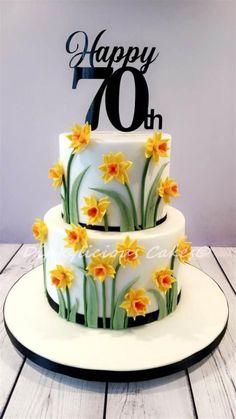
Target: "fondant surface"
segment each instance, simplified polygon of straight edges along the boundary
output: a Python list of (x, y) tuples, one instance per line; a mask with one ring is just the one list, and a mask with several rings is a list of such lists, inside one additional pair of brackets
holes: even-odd
[[(153, 272), (160, 268), (170, 265), (173, 252), (179, 238), (184, 236), (185, 230), (185, 220), (183, 214), (176, 209), (169, 207), (167, 214), (167, 220), (162, 224), (154, 228), (132, 232), (131, 231), (128, 235), (131, 240), (137, 240), (138, 244), (144, 248), (144, 254), (139, 257), (140, 262), (136, 267), (128, 266), (120, 266), (116, 279), (116, 297), (130, 282), (134, 281), (133, 287), (137, 289), (141, 288), (147, 290), (156, 288), (152, 278)], [(65, 248), (65, 239), (66, 235), (65, 230), (70, 228), (70, 225), (65, 224), (61, 216), (61, 206), (59, 205), (49, 210), (45, 216), (44, 219), (48, 229), (48, 235), (47, 240), (44, 246), (46, 259), (46, 284), (47, 292), (54, 301), (58, 304), (58, 298), (57, 287), (52, 283), (50, 273), (57, 265), (61, 265), (72, 270), (75, 274), (75, 280), (70, 290), (71, 306), (78, 300), (78, 313), (84, 314), (84, 302), (83, 298), (84, 276), (80, 268), (82, 264), (82, 259), (81, 252), (75, 252), (70, 248)], [(89, 247), (86, 252), (86, 258), (89, 264), (91, 257), (97, 250), (105, 254), (110, 253), (116, 254), (116, 246), (127, 237), (127, 233), (115, 232), (102, 232), (91, 230), (87, 230)], [(106, 316), (110, 318), (111, 310), (111, 302), (113, 278), (106, 278), (105, 283), (106, 287), (105, 291), (106, 295)], [(98, 296), (98, 316), (102, 317), (103, 313), (102, 298), (104, 299), (102, 282), (95, 280), (96, 292)], [(155, 312), (158, 308), (157, 302), (152, 293), (149, 294), (150, 302), (147, 309), (147, 313)], [(182, 268), (177, 260), (174, 271), (174, 274), (177, 279), (177, 288), (178, 294), (181, 288), (178, 271)]]
[[(43, 270), (41, 266), (33, 270), (21, 278), (12, 288), (6, 300), (4, 310), (4, 317), (7, 328), (16, 341), (32, 352), (31, 359), (35, 362), (57, 371), (71, 374), (77, 377), (100, 380), (108, 378), (112, 381), (152, 378), (185, 368), (198, 361), (211, 352), (222, 337), (227, 324), (228, 314), (228, 308), (225, 296), (215, 281), (198, 269), (188, 265), (181, 265), (180, 278), (182, 285), (182, 297), (176, 311), (161, 321), (135, 328), (130, 328), (122, 331), (96, 330), (87, 328), (64, 321), (52, 310), (47, 302), (43, 289)], [(22, 303), (27, 295), (27, 305)]]
[[(103, 173), (99, 167), (104, 163), (103, 156), (122, 152), (124, 160), (133, 163), (127, 170), (127, 174), (129, 179), (128, 183), (137, 209), (138, 225), (142, 226), (141, 207), (141, 185), (142, 175), (147, 159), (145, 156), (145, 145), (148, 138), (152, 136), (147, 132), (139, 132), (127, 133), (103, 131), (94, 131), (92, 133), (89, 145), (79, 153), (75, 153), (70, 169), (70, 189), (80, 174), (87, 169), (79, 186), (79, 192), (77, 196), (77, 207), (79, 223), (88, 224), (88, 218), (82, 209), (85, 205), (84, 198), (93, 195), (100, 199), (108, 194), (96, 191), (94, 189), (106, 190), (118, 193), (125, 201), (131, 210), (129, 195), (124, 185), (115, 178), (107, 183), (104, 182)], [(146, 176), (144, 195), (145, 202), (147, 201), (149, 190), (160, 169), (163, 167), (162, 178), (167, 177), (169, 173), (170, 149), (168, 151), (168, 157), (160, 157), (158, 163), (151, 159)], [(59, 139), (60, 147), (59, 159), (63, 166), (66, 174), (68, 164), (72, 151), (69, 141), (66, 134), (61, 134)], [(119, 209), (114, 200), (108, 197), (112, 201), (107, 211), (109, 227), (121, 227), (121, 215)], [(161, 200), (156, 217), (156, 221), (160, 220), (165, 216), (167, 209), (166, 204)], [(168, 140), (168, 148), (170, 148), (171, 136), (167, 134), (162, 134), (163, 140)], [(94, 223), (103, 227), (103, 221)]]

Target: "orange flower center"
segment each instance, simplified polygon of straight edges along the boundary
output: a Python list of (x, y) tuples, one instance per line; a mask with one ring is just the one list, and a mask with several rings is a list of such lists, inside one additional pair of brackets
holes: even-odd
[(56, 170), (55, 169), (51, 169), (50, 173), (51, 171), (51, 176), (54, 178), (58, 177), (58, 174)]
[(88, 216), (93, 217), (95, 217), (98, 213), (98, 208), (96, 207), (91, 207), (93, 208), (89, 208), (87, 214), (88, 212)]
[(53, 277), (52, 279), (52, 283), (57, 286), (59, 285), (60, 281), (57, 277)]
[(104, 266), (102, 265), (98, 265), (100, 266), (95, 267), (94, 272), (94, 276), (97, 277), (102, 277), (106, 275), (106, 270)]
[(119, 171), (119, 167), (117, 163), (111, 163), (109, 164), (108, 165), (108, 173), (113, 176), (114, 176), (118, 175)]
[(188, 249), (186, 248), (185, 248), (181, 250), (181, 255), (184, 256), (188, 253)]
[(35, 226), (33, 226), (33, 232), (36, 237), (40, 236), (39, 235), (39, 229)]
[(141, 311), (145, 309), (145, 305), (141, 300), (138, 300), (134, 301), (134, 306), (136, 311)]
[(69, 233), (69, 239), (73, 242), (77, 240), (78, 240), (78, 236), (76, 232), (72, 231)]
[(170, 285), (171, 284), (171, 280), (170, 276), (167, 275), (163, 277), (162, 280), (163, 285)]
[(173, 185), (175, 186), (172, 186), (172, 192), (176, 194), (178, 192), (177, 185)]
[(79, 133), (74, 133), (73, 136), (73, 140), (80, 143), (81, 144), (82, 144), (86, 143), (86, 139)]
[(131, 261), (133, 261), (137, 258), (137, 254), (134, 250), (130, 249), (129, 249), (125, 251), (125, 258)]
[(167, 150), (167, 144), (163, 142), (164, 143), (159, 144), (158, 147), (159, 150), (162, 151), (166, 152)]

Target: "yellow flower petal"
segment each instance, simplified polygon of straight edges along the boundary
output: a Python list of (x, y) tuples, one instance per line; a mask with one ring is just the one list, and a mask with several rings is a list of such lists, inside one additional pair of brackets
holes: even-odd
[(104, 173), (102, 177), (105, 183), (107, 183), (114, 179), (118, 181), (123, 184), (128, 183), (129, 183), (128, 172), (127, 174), (128, 169), (130, 169), (133, 163), (130, 161), (126, 161), (125, 162), (123, 153), (119, 152), (114, 154), (112, 153), (105, 155), (103, 155), (103, 164), (98, 167), (103, 173)]
[(184, 263), (188, 262), (191, 258), (192, 254), (192, 251), (191, 242), (186, 241), (187, 237), (185, 236), (179, 240), (176, 247), (176, 254), (180, 262)]
[(175, 180), (171, 178), (167, 177), (165, 180), (161, 180), (160, 185), (157, 192), (158, 192), (159, 196), (163, 198), (163, 199), (166, 204), (169, 204), (172, 197), (176, 197), (180, 196), (178, 189), (178, 186)]
[(116, 248), (119, 254), (119, 262), (122, 266), (123, 267), (130, 266), (134, 268), (140, 263), (139, 256), (141, 256), (145, 254), (145, 250), (143, 246), (139, 245), (137, 240), (133, 240), (128, 236), (126, 236), (123, 242), (117, 244)]
[(65, 230), (67, 236), (65, 238), (66, 243), (65, 247), (74, 249), (74, 252), (80, 251), (84, 253), (88, 247), (88, 242), (87, 231), (85, 227), (81, 227), (80, 225), (71, 224), (71, 228)]
[(50, 271), (51, 279), (52, 284), (58, 287), (59, 288), (66, 288), (66, 287), (70, 288), (72, 285), (74, 281), (75, 277), (74, 272), (68, 268), (66, 268), (61, 265), (56, 265), (56, 269)]
[(107, 197), (102, 198), (98, 201), (95, 196), (93, 195), (92, 195), (84, 198), (86, 204), (87, 205), (81, 208), (81, 209), (86, 216), (88, 217), (88, 222), (86, 223), (93, 225), (102, 222), (103, 218), (107, 211), (107, 209), (111, 202), (109, 201)]
[(73, 153), (77, 153), (81, 151), (87, 147), (90, 141), (91, 131), (91, 125), (86, 122), (86, 124), (82, 126), (79, 124), (75, 124), (73, 128), (71, 133), (67, 135), (67, 137), (71, 142), (70, 146), (73, 150)]
[(128, 293), (125, 295), (125, 299), (120, 306), (122, 308), (126, 310), (128, 316), (133, 317), (134, 321), (136, 318), (136, 316), (140, 315), (145, 316), (147, 310), (147, 306), (151, 303), (150, 299), (145, 293), (145, 289), (141, 288), (137, 289), (130, 289)]
[(32, 226), (32, 231), (34, 238), (40, 242), (41, 244), (41, 245), (46, 241), (48, 233), (48, 229), (47, 226), (42, 219), (36, 217), (35, 222)]
[(108, 277), (114, 278), (115, 274), (115, 269), (113, 265), (114, 259), (115, 261), (115, 256), (110, 253), (111, 254), (107, 254), (104, 256), (101, 252), (97, 251), (94, 255), (91, 256), (91, 261), (88, 265), (87, 269), (88, 271), (88, 275), (91, 275), (94, 279), (99, 281), (102, 282)]
[(57, 162), (50, 168), (48, 173), (48, 177), (53, 180), (53, 185), (56, 189), (57, 188), (61, 186), (63, 182), (64, 170), (63, 165), (59, 162)]
[(165, 292), (172, 287), (172, 284), (177, 281), (176, 280), (173, 276), (173, 270), (172, 270), (167, 267), (162, 267), (164, 268), (160, 268), (153, 273), (152, 278), (153, 281), (158, 289), (160, 289), (161, 292)]
[(162, 136), (162, 132), (156, 132), (152, 135), (154, 136), (150, 138), (149, 137), (145, 145), (145, 154), (146, 158), (153, 158), (154, 162), (158, 163), (160, 157), (167, 157), (169, 156), (168, 151), (169, 150), (168, 143), (169, 139), (163, 139)]

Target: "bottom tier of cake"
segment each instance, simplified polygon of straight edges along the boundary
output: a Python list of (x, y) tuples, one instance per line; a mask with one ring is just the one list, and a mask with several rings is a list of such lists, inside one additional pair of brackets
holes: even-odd
[(181, 212), (171, 207), (168, 208), (167, 219), (164, 223), (154, 228), (127, 233), (115, 232), (103, 232), (86, 229), (76, 230), (75, 226), (68, 225), (63, 220), (61, 214), (61, 206), (56, 206), (48, 211), (44, 218), (48, 231), (48, 238), (43, 247), (44, 263), (44, 285), (49, 304), (66, 320), (83, 324), (88, 327), (99, 327), (115, 329), (121, 329), (160, 320), (175, 310), (181, 295), (181, 285), (178, 279), (178, 272), (181, 267), (175, 251), (178, 242), (185, 234), (185, 219)]

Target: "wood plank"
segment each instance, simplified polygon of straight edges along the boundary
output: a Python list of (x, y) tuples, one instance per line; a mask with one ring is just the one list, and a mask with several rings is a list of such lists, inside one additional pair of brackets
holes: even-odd
[(185, 372), (182, 372), (168, 377), (142, 382), (123, 384), (117, 384), (113, 383), (108, 385), (107, 406), (107, 419), (135, 419), (137, 418), (142, 419), (146, 418), (151, 419), (155, 419), (159, 418), (164, 419), (185, 418), (189, 419), (195, 417), (195, 413)]
[(202, 247), (199, 252), (193, 259), (192, 263), (210, 275), (220, 286), (223, 290), (227, 298), (230, 309), (229, 325), (225, 336), (218, 349), (208, 359), (189, 369), (190, 380), (197, 410), (199, 417), (208, 419), (225, 418), (233, 418), (236, 411), (235, 396), (236, 367), (235, 362), (235, 356), (236, 336), (235, 329), (236, 319), (234, 306), (235, 302), (235, 296), (230, 286), (210, 250), (204, 253)]
[(1, 377), (4, 377), (4, 385), (0, 385), (0, 413), (2, 412), (22, 364), (23, 359), (15, 350), (6, 334), (6, 332), (3, 323), (3, 306), (6, 295), (13, 284), (25, 273), (41, 263), (41, 254), (37, 245), (24, 245), (16, 254), (0, 276), (0, 373)]
[(221, 266), (231, 284), (235, 291), (236, 291), (236, 248), (234, 247), (213, 247), (211, 248), (214, 254)]
[(14, 391), (10, 402), (4, 416), (4, 419), (21, 418), (25, 419), (29, 418), (80, 419), (92, 419), (90, 418), (102, 419), (103, 415), (105, 392), (105, 384), (80, 380), (54, 373), (41, 368), (28, 360), (24, 366)]
[(8, 262), (21, 246), (20, 244), (1, 244), (0, 242), (0, 274)]

